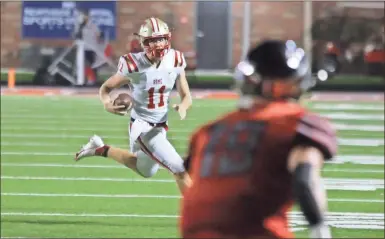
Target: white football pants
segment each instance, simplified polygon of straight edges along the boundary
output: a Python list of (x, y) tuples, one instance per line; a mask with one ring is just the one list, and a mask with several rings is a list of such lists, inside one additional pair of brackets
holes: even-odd
[(130, 141), (130, 150), (137, 154), (137, 168), (143, 177), (152, 177), (158, 170), (160, 164), (174, 174), (186, 171), (183, 164), (183, 160), (171, 144), (166, 137), (166, 129), (162, 127), (155, 127), (151, 126), (146, 122), (137, 118), (135, 121), (130, 123), (129, 131)]

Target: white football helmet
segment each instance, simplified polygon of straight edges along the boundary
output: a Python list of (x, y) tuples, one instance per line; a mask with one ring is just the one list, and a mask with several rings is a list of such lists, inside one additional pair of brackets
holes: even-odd
[[(155, 57), (159, 57), (159, 58), (163, 57), (166, 52), (170, 49), (171, 39), (171, 33), (167, 24), (163, 21), (158, 18), (151, 17), (151, 18), (145, 20), (145, 21), (141, 26), (138, 33), (134, 33), (140, 38), (141, 47), (146, 51), (144, 52), (152, 54)], [(157, 39), (164, 39), (165, 43), (163, 46), (153, 47), (150, 46), (150, 41)]]

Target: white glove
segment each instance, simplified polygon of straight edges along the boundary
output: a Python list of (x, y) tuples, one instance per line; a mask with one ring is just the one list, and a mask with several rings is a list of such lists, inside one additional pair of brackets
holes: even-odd
[(310, 232), (310, 238), (332, 238), (331, 234), (331, 230), (330, 230), (329, 226), (323, 223), (322, 223), (312, 226), (309, 228)]

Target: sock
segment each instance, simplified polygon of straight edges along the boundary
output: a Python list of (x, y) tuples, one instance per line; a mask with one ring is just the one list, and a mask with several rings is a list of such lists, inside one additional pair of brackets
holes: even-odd
[(96, 148), (95, 154), (99, 156), (107, 157), (108, 151), (110, 148), (110, 146), (106, 145), (105, 145), (101, 147), (97, 149)]

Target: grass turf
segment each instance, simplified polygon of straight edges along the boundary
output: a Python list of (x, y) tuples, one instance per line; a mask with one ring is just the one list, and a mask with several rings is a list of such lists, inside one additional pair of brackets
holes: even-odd
[[(86, 142), (88, 137), (95, 133), (105, 137), (108, 143), (128, 149), (127, 130), (128, 118), (111, 115), (105, 112), (96, 98), (62, 97), (35, 97), (1, 96), (1, 155), (1, 188), (2, 198), (1, 237), (90, 237), (94, 238), (107, 237), (149, 237), (153, 238), (178, 236), (177, 221), (179, 206), (178, 190), (170, 174), (161, 169), (151, 180), (144, 180), (127, 169), (112, 161), (100, 157), (90, 158), (75, 164), (71, 157)], [(231, 100), (200, 99), (195, 101), (186, 121), (180, 121), (174, 112), (170, 112), (170, 130), (168, 135), (180, 154), (185, 153), (189, 135), (202, 124), (233, 109), (236, 104)], [(381, 187), (373, 190), (328, 190), (330, 212), (369, 213), (384, 213), (383, 201), (384, 191)], [(323, 177), (338, 179), (384, 179), (384, 171), (383, 164), (327, 164), (323, 171)], [(357, 115), (384, 115), (383, 104), (370, 104), (348, 103), (355, 108), (336, 111), (333, 107), (341, 102), (323, 103), (308, 103), (309, 108), (317, 109), (317, 105), (329, 105), (330, 109), (315, 110), (325, 114), (340, 112)], [(332, 227), (333, 237), (384, 237), (384, 230)], [(383, 143), (379, 145), (355, 146), (341, 145), (339, 155), (353, 155), (384, 156)], [(366, 131), (357, 127), (357, 130), (338, 130), (338, 136), (347, 139), (364, 139), (381, 140), (385, 136), (383, 131)], [(384, 121), (380, 119), (370, 119), (362, 120), (337, 118), (332, 121), (341, 124), (366, 126), (383, 125)], [(300, 237), (307, 236), (307, 230), (299, 230), (307, 226), (293, 225), (297, 230), (296, 235)], [(361, 110), (360, 106), (374, 106), (379, 108), (372, 110)], [(383, 217), (372, 223), (383, 227)], [(347, 221), (341, 217), (340, 221)]]

